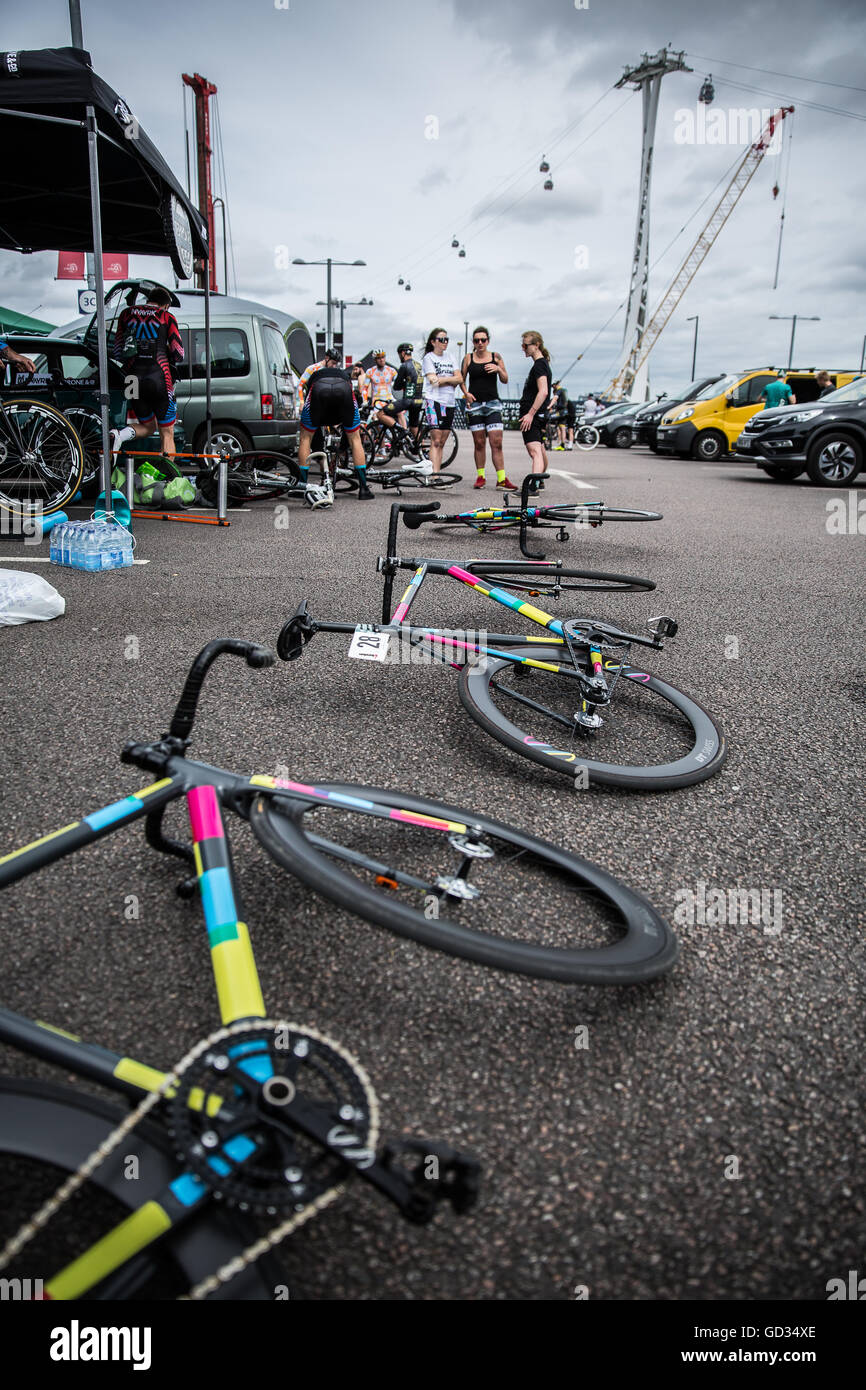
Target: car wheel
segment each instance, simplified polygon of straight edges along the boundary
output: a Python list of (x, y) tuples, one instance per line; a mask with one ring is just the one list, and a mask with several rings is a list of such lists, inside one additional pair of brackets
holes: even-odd
[(632, 436), (630, 428), (623, 427), (616, 430), (614, 434), (614, 443), (617, 448), (626, 449), (630, 448), (632, 444)]
[(697, 435), (692, 445), (691, 452), (691, 458), (705, 462), (714, 462), (727, 452), (727, 438), (719, 431), (711, 429), (700, 431)]
[(808, 450), (807, 471), (812, 482), (819, 486), (830, 487), (844, 485), (852, 481), (863, 465), (863, 447), (853, 435), (836, 431), (824, 435)]
[(241, 426), (233, 425), (215, 425), (209, 440), (202, 430), (196, 438), (196, 452), (223, 454), (231, 458), (252, 450), (252, 439)]
[(759, 465), (766, 475), (772, 479), (778, 481), (791, 481), (801, 475), (804, 470), (803, 465)]

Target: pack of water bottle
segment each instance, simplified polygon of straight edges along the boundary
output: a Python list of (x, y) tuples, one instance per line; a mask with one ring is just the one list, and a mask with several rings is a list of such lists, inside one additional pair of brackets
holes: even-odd
[(50, 563), (90, 571), (98, 571), (130, 566), (133, 562), (134, 539), (131, 532), (117, 522), (103, 519), (92, 519), (84, 521), (66, 522), (53, 528), (50, 535)]

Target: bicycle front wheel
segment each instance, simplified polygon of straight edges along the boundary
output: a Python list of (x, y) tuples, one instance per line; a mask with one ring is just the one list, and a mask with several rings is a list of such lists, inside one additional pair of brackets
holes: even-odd
[(285, 794), (263, 794), (254, 800), (248, 817), (255, 835), (274, 859), (310, 888), (354, 914), (415, 942), (486, 966), (564, 983), (627, 984), (644, 982), (673, 968), (679, 946), (668, 925), (648, 902), (605, 871), (563, 849), (488, 817), (407, 794), (341, 784), (326, 784), (312, 789), (319, 800), (313, 806)]
[(52, 513), (65, 505), (79, 489), (83, 474), (85, 458), (84, 448), (74, 427), (62, 412), (46, 402), (32, 399), (15, 398), (0, 402), (0, 509), (24, 516)]
[(583, 768), (588, 782), (646, 790), (664, 790), (701, 782), (719, 771), (726, 757), (725, 740), (710, 714), (689, 696), (642, 669), (614, 659), (604, 663), (612, 694), (610, 704), (601, 709), (601, 725), (590, 731), (577, 720), (582, 712), (580, 686), (561, 647), (538, 647), (525, 654), (545, 664), (545, 668), (535, 668), (492, 657), (462, 668), (459, 680), (460, 699), (467, 711), (488, 733), (511, 750), (574, 781)]
[(602, 503), (591, 503), (585, 504), (563, 503), (537, 509), (539, 524), (553, 524), (568, 523), (593, 527), (608, 521), (632, 522), (662, 520), (664, 515), (652, 511), (633, 509), (614, 508)]
[[(446, 468), (454, 461), (460, 444), (456, 431), (452, 427), (443, 447), (441, 465)], [(430, 427), (426, 425), (421, 428), (418, 443), (418, 450), (421, 456), (425, 461), (429, 461), (430, 451)]]

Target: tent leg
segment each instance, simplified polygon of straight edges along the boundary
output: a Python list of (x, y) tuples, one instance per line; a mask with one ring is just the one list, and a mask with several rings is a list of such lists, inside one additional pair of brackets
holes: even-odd
[(106, 518), (114, 521), (111, 480), (112, 464), (109, 429), (108, 361), (105, 318), (101, 218), (96, 115), (93, 106), (87, 106), (86, 113), (93, 238), (95, 282), (97, 302), (97, 336), (100, 410), (102, 431), (102, 482)]

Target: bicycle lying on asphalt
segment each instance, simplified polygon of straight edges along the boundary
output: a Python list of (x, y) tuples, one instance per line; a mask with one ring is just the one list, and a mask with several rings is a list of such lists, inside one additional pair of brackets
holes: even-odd
[[(254, 668), (272, 665), (275, 653), (252, 642), (224, 638), (207, 644), (191, 666), (167, 734), (153, 743), (127, 742), (120, 759), (151, 774), (156, 781), (0, 859), (0, 887), (4, 888), (139, 820), (152, 849), (182, 859), (189, 872), (176, 890), (185, 899), (201, 895), (222, 1026), (188, 1050), (168, 1072), (0, 1007), (0, 1041), (119, 1094), (131, 1112), (81, 1091), (37, 1081), (0, 1078), (0, 1167), (17, 1214), (5, 1203), (2, 1220), (15, 1231), (0, 1255), (0, 1268), (22, 1278), (56, 1269), (43, 1285), (50, 1299), (160, 1297), (191, 1289), (190, 1297), (271, 1299), (280, 1276), (268, 1259), (270, 1250), (336, 1199), (348, 1177), (361, 1178), (390, 1199), (411, 1222), (426, 1223), (444, 1200), (463, 1213), (477, 1201), (479, 1161), (445, 1143), (406, 1135), (382, 1142), (378, 1100), (364, 1068), (343, 1045), (311, 1028), (267, 1015), (226, 832), (228, 813), (246, 822), (267, 854), (310, 890), (355, 915), (415, 942), (487, 966), (565, 983), (626, 984), (646, 981), (670, 970), (679, 955), (675, 935), (649, 903), (607, 873), (574, 854), (494, 819), (420, 797), (382, 789), (237, 774), (187, 757), (204, 676), (220, 653), (242, 657)], [(186, 800), (193, 846), (168, 837), (162, 826), (166, 809), (181, 798)], [(126, 1167), (131, 1144), (139, 1161), (137, 1182), (129, 1182)]]
[[(442, 559), (396, 555), (398, 515), (411, 527), (439, 504), (392, 504), (386, 554), (377, 561), (385, 580), (381, 623), (325, 621), (312, 617), (305, 599), (281, 629), (277, 653), (285, 660), (297, 659), (315, 634), (325, 632), (351, 635), (350, 658), (398, 662), (391, 649), (422, 647), (432, 660), (459, 667), (458, 693), (463, 706), (483, 729), (514, 752), (568, 778), (651, 791), (679, 787), (702, 781), (718, 772), (725, 759), (725, 741), (711, 715), (691, 697), (629, 660), (633, 644), (658, 652), (679, 630), (674, 618), (664, 615), (648, 620), (649, 638), (588, 616), (560, 620), (518, 596), (559, 596), (569, 590), (624, 592), (655, 589), (654, 582), (631, 576), (565, 568), (560, 562), (471, 560), (463, 567)], [(545, 630), (545, 637), (412, 626), (405, 621), (428, 575), (445, 577), (516, 613)], [(413, 571), (412, 580), (392, 613), (393, 580), (400, 569)]]
[(609, 507), (604, 501), (529, 506), (529, 498), (539, 483), (548, 481), (549, 474), (527, 474), (521, 486), (520, 507), (508, 506), (508, 493), (502, 508), (483, 508), (456, 514), (442, 514), (407, 517), (406, 524), (414, 528), (426, 523), (446, 527), (462, 526), (483, 534), (519, 529), (520, 552), (530, 559), (545, 559), (544, 553), (529, 551), (527, 544), (527, 534), (530, 529), (556, 529), (556, 540), (564, 542), (570, 539), (567, 524), (594, 529), (609, 521), (629, 522), (663, 520), (662, 514), (650, 511)]
[[(229, 458), (227, 462), (227, 505), (237, 507), (247, 501), (297, 498), (312, 508), (331, 506), (334, 499), (327, 470), (323, 470), (325, 482), (314, 482), (304, 479), (299, 465), (286, 455), (275, 451), (260, 451), (252, 450)], [(200, 470), (195, 479), (196, 485), (205, 503), (215, 507), (218, 503), (218, 462)]]
[[(372, 417), (361, 429), (361, 438), (369, 466), (377, 465), (393, 465), (393, 461), (403, 455), (409, 463), (428, 462), (430, 446), (430, 427), (425, 423), (420, 424), (416, 431), (403, 428), (397, 421), (392, 428)], [(452, 428), (443, 449), (442, 458), (442, 467), (447, 468), (457, 455), (459, 443), (456, 431)]]

